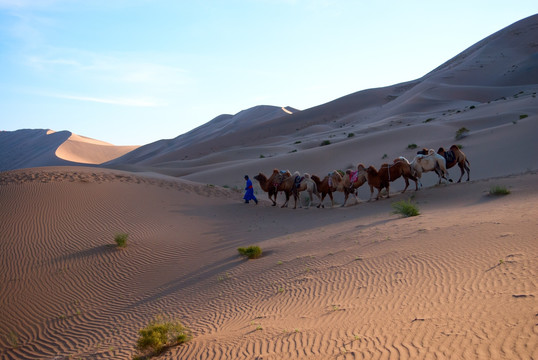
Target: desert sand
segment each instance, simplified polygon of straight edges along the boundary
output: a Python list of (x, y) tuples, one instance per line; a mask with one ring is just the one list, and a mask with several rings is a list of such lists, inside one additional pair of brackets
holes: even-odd
[[(110, 146), (65, 132), (46, 135), (46, 130), (27, 133), (37, 142), (11, 141), (29, 144), (14, 157), (2, 160), (14, 170), (0, 172), (0, 359), (131, 359), (134, 354), (138, 330), (157, 317), (182, 321), (193, 333), (190, 342), (167, 350), (160, 358), (180, 359), (538, 359), (538, 189), (538, 141), (538, 82), (535, 49), (538, 16), (534, 16), (485, 39), (418, 80), (390, 87), (363, 91), (302, 112), (290, 107), (256, 107), (235, 115), (221, 116), (191, 133), (143, 146), (101, 161), (96, 147)], [(324, 175), (333, 170), (353, 168), (359, 163), (378, 166), (402, 155), (412, 161), (418, 149), (460, 144), (471, 164), (470, 181), (437, 184), (435, 173), (424, 173), (421, 188), (415, 192), (414, 182), (404, 194), (402, 178), (391, 184), (390, 197), (368, 202), (370, 191), (366, 184), (359, 189), (359, 202), (342, 207), (342, 194), (337, 194), (335, 207), (309, 207), (303, 194), (303, 209), (273, 207), (254, 180), (259, 205), (243, 203), (244, 175), (268, 174), (275, 168)], [(392, 203), (409, 199), (421, 210), (419, 216), (407, 217), (393, 213)], [(264, 250), (262, 258), (249, 260), (238, 255), (237, 248), (256, 244)], [(115, 233), (129, 233), (127, 246), (121, 250), (114, 245)], [(506, 187), (511, 193), (503, 196), (489, 194), (494, 186)], [(455, 132), (465, 126), (468, 136), (455, 140)], [(450, 178), (459, 179), (459, 168), (449, 168)], [(73, 166), (91, 158), (94, 166)], [(331, 145), (319, 146), (327, 138)]]
[[(529, 359), (538, 356), (536, 282), (538, 269), (536, 172), (457, 184), (436, 186), (378, 201), (343, 208), (298, 210), (274, 208), (265, 200), (258, 205), (241, 203), (241, 193), (228, 189), (171, 179), (151, 178), (107, 170), (86, 168), (40, 168), (10, 172), (0, 185), (2, 289), (0, 294), (1, 357), (6, 359), (131, 358), (138, 330), (156, 316), (179, 319), (193, 331), (193, 340), (166, 353), (168, 359), (278, 359), (289, 358), (328, 359), (332, 358), (365, 359), (400, 358)], [(391, 202), (413, 196), (422, 214), (408, 219), (392, 213)], [(265, 251), (261, 259), (247, 260), (238, 255), (236, 247), (257, 244)], [(129, 232), (128, 247), (117, 250), (112, 239), (116, 232)], [(488, 194), (493, 185), (506, 186), (512, 193), (499, 198)], [(16, 348), (8, 340), (8, 333), (16, 337)]]

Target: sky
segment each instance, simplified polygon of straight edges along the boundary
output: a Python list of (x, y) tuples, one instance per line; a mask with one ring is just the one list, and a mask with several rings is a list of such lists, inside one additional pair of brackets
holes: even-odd
[(523, 0), (516, 2), (489, 0), (441, 1), (281, 0), (0, 0), (0, 130), (35, 129), (64, 130), (117, 145), (144, 145), (158, 140), (174, 138), (205, 123), (222, 114), (233, 114), (258, 105), (289, 106), (303, 110), (361, 90), (391, 85), (419, 78), (480, 40), (513, 23), (538, 12), (538, 2)]

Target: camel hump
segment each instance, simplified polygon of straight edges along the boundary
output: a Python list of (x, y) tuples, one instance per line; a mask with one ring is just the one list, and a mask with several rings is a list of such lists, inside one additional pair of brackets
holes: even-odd
[(310, 179), (311, 177), (309, 173), (304, 173), (304, 177), (307, 179)]
[(428, 155), (435, 155), (435, 153), (434, 149), (429, 149), (428, 151)]

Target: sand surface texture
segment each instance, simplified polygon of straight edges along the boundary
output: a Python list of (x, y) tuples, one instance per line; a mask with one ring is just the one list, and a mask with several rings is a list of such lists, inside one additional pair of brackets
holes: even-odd
[[(139, 330), (156, 318), (179, 320), (192, 330), (192, 341), (166, 350), (165, 359), (538, 359), (538, 141), (538, 113), (537, 14), (494, 34), (417, 80), (380, 89), (365, 90), (301, 112), (291, 107), (258, 106), (233, 115), (222, 115), (187, 134), (142, 146), (131, 151), (63, 131), (27, 130), (0, 133), (1, 168), (0, 193), (0, 359), (132, 359)], [(413, 181), (404, 194), (404, 180), (397, 179), (379, 201), (370, 201), (370, 188), (365, 183), (344, 208), (342, 192), (336, 194), (334, 207), (327, 198), (322, 209), (310, 206), (304, 194), (300, 197), (303, 209), (280, 208), (285, 198), (279, 193), (275, 208), (256, 180), (253, 185), (260, 204), (243, 203), (244, 175), (270, 174), (274, 168), (326, 176), (330, 171), (389, 163), (401, 155), (412, 161), (418, 149), (446, 147), (458, 143), (470, 162), (470, 181), (439, 184), (434, 172), (423, 173), (418, 192)], [(421, 215), (407, 218), (393, 212), (393, 203), (404, 200), (414, 203)], [(256, 244), (264, 250), (261, 258), (248, 260), (238, 254), (237, 248)], [(127, 247), (118, 249), (113, 239), (117, 233), (128, 233)], [(450, 178), (457, 181), (461, 174), (457, 166), (448, 169)], [(509, 190), (507, 195), (489, 194), (495, 186)], [(464, 127), (466, 136), (455, 136)]]

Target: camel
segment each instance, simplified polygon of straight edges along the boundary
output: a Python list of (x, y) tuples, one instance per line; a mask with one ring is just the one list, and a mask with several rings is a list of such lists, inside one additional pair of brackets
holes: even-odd
[(431, 171), (435, 171), (439, 178), (439, 184), (441, 184), (441, 178), (445, 179), (447, 182), (451, 182), (451, 179), (447, 178), (448, 174), (446, 167), (446, 162), (445, 158), (440, 155), (435, 153), (434, 149), (429, 149), (426, 155), (422, 154), (423, 149), (419, 155), (418, 153), (410, 164), (413, 171), (413, 175), (417, 178), (420, 185), (422, 187), (421, 179), (422, 173)]
[(330, 196), (332, 207), (334, 207), (334, 201), (332, 193), (335, 191), (345, 192), (344, 185), (343, 176), (339, 171), (333, 170), (322, 180), (316, 175), (312, 175), (311, 177), (316, 183), (318, 190), (321, 194), (321, 200), (319, 205), (317, 206), (318, 208), (323, 207), (324, 209), (323, 201), (326, 195)]
[[(276, 206), (276, 200), (278, 191), (284, 191), (280, 189), (280, 185), (284, 179), (290, 177), (291, 173), (288, 171), (279, 171), (278, 169), (274, 169), (273, 172), (269, 178), (261, 172), (254, 177), (260, 184), (262, 190), (268, 193), (268, 198), (273, 202), (272, 206)], [(289, 200), (288, 195), (286, 193), (288, 200)]]
[(305, 191), (309, 194), (309, 207), (312, 202), (313, 204), (313, 197), (314, 193), (319, 199), (321, 204), (321, 197), (318, 190), (316, 183), (311, 177), (311, 175), (307, 173), (304, 173), (303, 177), (300, 179), (300, 183), (296, 181), (296, 185), (295, 190), (299, 196), (300, 192)]
[(389, 164), (385, 163), (381, 165), (379, 171), (374, 168), (376, 167), (370, 166), (367, 170), (367, 180), (370, 187), (371, 193), (369, 201), (373, 199), (374, 186), (378, 191), (376, 199), (377, 201), (380, 197), (381, 189), (386, 188), (387, 192), (387, 198), (390, 198), (390, 183), (403, 176), (406, 185), (402, 193), (405, 192), (409, 185), (409, 179), (415, 180), (416, 190), (418, 190), (417, 178), (413, 174), (410, 163), (405, 158), (401, 157), (393, 161), (393, 164)]
[(296, 171), (294, 174), (288, 177), (284, 178), (278, 187), (279, 191), (283, 191), (286, 195), (286, 199), (285, 203), (280, 207), (282, 208), (287, 207), (291, 195), (293, 195), (295, 201), (294, 210), (297, 206), (298, 193), (299, 194), (298, 188), (302, 180), (299, 172)]
[(357, 189), (365, 183), (367, 182), (367, 174), (365, 166), (362, 164), (358, 164), (357, 171), (353, 171), (349, 169), (346, 172), (346, 176), (344, 176), (344, 186), (345, 198), (343, 206), (345, 206), (346, 203), (350, 194), (353, 194), (357, 203), (359, 202), (357, 195)]
[(409, 161), (405, 157), (401, 156), (398, 158), (393, 160), (393, 164), (391, 168), (391, 181), (393, 181), (392, 178), (395, 175), (403, 177), (406, 185), (402, 193), (406, 193), (405, 192), (409, 185), (409, 178), (415, 182), (415, 191), (419, 190), (418, 189), (418, 179), (414, 176), (414, 172)]
[(466, 182), (470, 180), (470, 163), (466, 157), (466, 156), (460, 149), (457, 145), (452, 145), (448, 151), (447, 151), (442, 147), (439, 148), (437, 153), (445, 158), (446, 162), (446, 168), (449, 169), (458, 164), (461, 171), (461, 175), (457, 182), (460, 183), (462, 178), (466, 170), (467, 174), (467, 178)]

